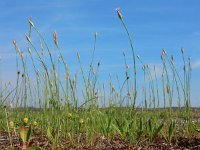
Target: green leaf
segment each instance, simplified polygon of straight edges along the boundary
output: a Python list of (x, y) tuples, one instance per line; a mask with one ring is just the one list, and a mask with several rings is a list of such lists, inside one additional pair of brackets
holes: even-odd
[(163, 122), (154, 132), (153, 137), (156, 137), (159, 132), (160, 132), (164, 125)]
[(171, 122), (168, 130), (168, 139), (171, 144), (172, 135), (175, 127), (175, 124), (172, 120)]
[(52, 132), (52, 129), (49, 127), (48, 126), (47, 133), (47, 137), (52, 141), (53, 140), (53, 136), (51, 132)]
[(148, 126), (150, 134), (152, 134), (152, 123), (151, 119), (149, 119), (148, 124)]
[(196, 132), (200, 133), (200, 129), (195, 129)]
[(27, 128), (28, 127), (22, 126), (20, 132), (20, 136), (22, 140), (23, 143), (27, 142), (27, 131), (28, 133)]
[(28, 129), (26, 141), (28, 142), (30, 139), (30, 137), (32, 130), (31, 126), (29, 126), (29, 129)]

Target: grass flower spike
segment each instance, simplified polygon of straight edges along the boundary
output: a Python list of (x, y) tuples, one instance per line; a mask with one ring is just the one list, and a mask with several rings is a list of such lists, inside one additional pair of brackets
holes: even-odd
[(117, 13), (120, 20), (122, 20), (123, 19), (122, 15), (120, 11), (120, 8), (116, 8)]

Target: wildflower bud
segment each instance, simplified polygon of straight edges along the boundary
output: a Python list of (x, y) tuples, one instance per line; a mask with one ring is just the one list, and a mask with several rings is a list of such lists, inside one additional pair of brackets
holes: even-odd
[(120, 20), (124, 19), (123, 18), (119, 8), (116, 8), (117, 13)]
[(54, 42), (57, 48), (58, 48), (58, 38), (56, 30), (53, 34)]
[(11, 121), (9, 122), (9, 126), (11, 129), (14, 128), (14, 123), (15, 122)]
[(29, 120), (28, 118), (24, 118), (23, 121), (26, 125), (27, 124)]
[(33, 126), (37, 126), (37, 122), (35, 121), (33, 121), (32, 124)]

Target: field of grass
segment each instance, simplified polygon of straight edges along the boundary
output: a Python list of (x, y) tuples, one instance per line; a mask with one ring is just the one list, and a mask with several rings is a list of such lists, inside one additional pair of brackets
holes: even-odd
[[(80, 66), (81, 78), (84, 88), (80, 90), (78, 82), (78, 74), (72, 77), (66, 61), (58, 43), (58, 36), (56, 32), (53, 33), (54, 43), (59, 55), (59, 60), (55, 60), (52, 51), (39, 31), (34, 24), (31, 18), (29, 19), (30, 31), (26, 38), (29, 44), (28, 53), (29, 54), (26, 58), (18, 46), (17, 42), (13, 41), (16, 52), (16, 84), (14, 88), (8, 84), (1, 88), (0, 103), (0, 149), (25, 149), (29, 150), (46, 149), (145, 149), (200, 149), (200, 108), (191, 108), (190, 95), (191, 67), (190, 58), (185, 56), (184, 49), (180, 49), (183, 61), (183, 70), (180, 72), (175, 63), (174, 56), (169, 56), (165, 50), (162, 50), (161, 57), (162, 65), (162, 74), (161, 79), (158, 79), (155, 65), (153, 73), (148, 64), (145, 64), (139, 56), (136, 56), (130, 34), (121, 14), (119, 9), (117, 9), (117, 14), (127, 34), (132, 54), (133, 66), (133, 74), (126, 60), (126, 54), (124, 53), (125, 72), (126, 78), (122, 84), (115, 85), (111, 78), (107, 85), (98, 83), (98, 71), (101, 63), (94, 64), (93, 60), (96, 48), (97, 33), (94, 37), (94, 48), (89, 66), (90, 68), (87, 73), (83, 68), (80, 55), (81, 54), (77, 53), (77, 59)], [(138, 72), (142, 70), (143, 76), (142, 87), (138, 81)], [(27, 64), (28, 60), (32, 63), (33, 71), (31, 75), (28, 71)], [(40, 44), (32, 42), (32, 34), (39, 38)], [(178, 107), (173, 107), (173, 100), (178, 98)], [(65, 76), (60, 75), (59, 68), (64, 68), (64, 72)], [(137, 106), (137, 99), (142, 99), (142, 104)], [(139, 71), (136, 64), (140, 64), (143, 67)], [(81, 90), (83, 102), (79, 101)], [(32, 78), (34, 72), (34, 79)]]

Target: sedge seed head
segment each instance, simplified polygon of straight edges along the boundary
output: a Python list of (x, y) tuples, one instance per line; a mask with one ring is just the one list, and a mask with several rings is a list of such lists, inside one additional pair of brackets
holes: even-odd
[(30, 17), (29, 21), (30, 27), (34, 27), (33, 20), (32, 22), (32, 17)]
[(119, 18), (121, 21), (123, 19), (122, 15), (120, 11), (120, 8), (116, 8), (116, 11)]
[(80, 60), (80, 54), (78, 52), (77, 55), (78, 60)]
[(183, 55), (184, 53), (184, 48), (181, 48), (181, 51)]
[(28, 42), (32, 45), (32, 42), (29, 36), (27, 35), (25, 35)]
[(58, 36), (56, 30), (53, 34), (53, 36), (54, 42), (57, 48), (58, 48)]

